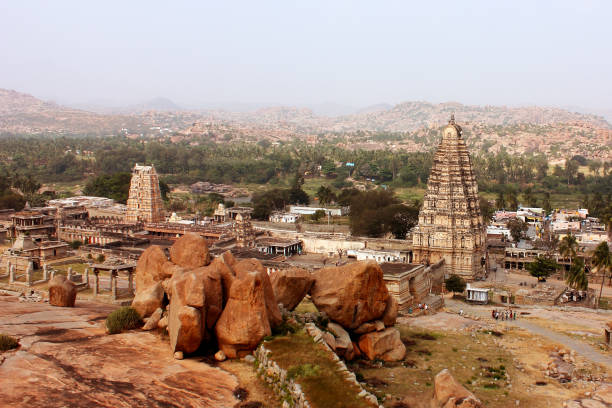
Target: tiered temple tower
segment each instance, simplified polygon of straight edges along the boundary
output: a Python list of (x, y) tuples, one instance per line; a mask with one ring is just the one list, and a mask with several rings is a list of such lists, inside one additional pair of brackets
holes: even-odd
[(133, 170), (132, 175), (129, 193), (129, 197), (127, 201), (127, 210), (126, 221), (129, 223), (144, 222), (163, 222), (165, 218), (158, 177), (153, 166), (143, 166), (136, 164)]
[(483, 263), (486, 236), (479, 206), (478, 188), (474, 175), (470, 156), (463, 138), (461, 127), (455, 123), (453, 114), (448, 124), (443, 130), (442, 139), (434, 156), (433, 163), (422, 208), (419, 214), (419, 222), (413, 233), (413, 251), (415, 262), (430, 264), (437, 263), (441, 258), (445, 260), (445, 275), (456, 274), (470, 280), (485, 274)]

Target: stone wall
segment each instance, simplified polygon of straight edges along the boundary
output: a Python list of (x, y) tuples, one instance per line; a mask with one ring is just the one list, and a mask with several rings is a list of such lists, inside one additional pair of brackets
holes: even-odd
[(269, 357), (270, 351), (265, 348), (263, 343), (254, 352), (256, 367), (257, 371), (272, 388), (277, 395), (284, 401), (283, 408), (289, 407), (294, 408), (311, 408), (299, 384), (288, 378), (287, 371), (283, 369), (274, 361)]

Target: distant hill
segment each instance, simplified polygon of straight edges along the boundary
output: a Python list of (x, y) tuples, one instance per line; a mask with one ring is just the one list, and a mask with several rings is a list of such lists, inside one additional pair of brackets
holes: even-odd
[(110, 115), (103, 115), (71, 108), (40, 100), (30, 95), (11, 90), (0, 89), (0, 131), (15, 133), (99, 134), (108, 134), (115, 133), (122, 128), (137, 126), (138, 120), (126, 116)]
[(580, 122), (603, 128), (610, 128), (610, 124), (602, 117), (590, 114), (577, 113), (557, 108), (536, 107), (475, 106), (465, 105), (454, 102), (435, 104), (424, 102), (405, 102), (388, 109), (377, 110), (336, 118), (333, 126), (334, 130), (341, 130), (412, 131), (424, 126), (438, 126), (447, 122), (451, 114), (455, 114), (457, 121), (461, 123), (479, 123), (489, 125), (504, 126), (525, 123), (540, 125), (551, 124)]
[(125, 111), (130, 112), (155, 111), (180, 111), (184, 109), (174, 103), (174, 102), (167, 98), (162, 97), (158, 97), (153, 99), (146, 101), (140, 104), (132, 105), (125, 108)]

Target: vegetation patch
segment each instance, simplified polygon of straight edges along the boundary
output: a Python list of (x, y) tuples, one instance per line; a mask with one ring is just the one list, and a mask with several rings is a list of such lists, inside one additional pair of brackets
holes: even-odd
[(6, 334), (0, 334), (0, 351), (6, 351), (11, 350), (16, 348), (20, 345), (19, 344), (18, 340), (11, 336)]
[(288, 375), (293, 376), (300, 385), (308, 400), (313, 408), (363, 408), (368, 407), (364, 399), (357, 396), (360, 391), (357, 386), (348, 382), (341, 373), (329, 350), (325, 349), (321, 344), (314, 343), (311, 337), (301, 330), (284, 336), (278, 336), (266, 343), (266, 348), (271, 351), (270, 358), (276, 362), (281, 368), (288, 371)]
[(125, 330), (129, 330), (137, 328), (142, 325), (142, 320), (136, 310), (129, 306), (125, 306), (114, 311), (109, 314), (106, 320), (106, 326), (110, 334), (120, 333)]
[(321, 367), (315, 364), (306, 363), (298, 366), (295, 366), (289, 369), (287, 374), (289, 378), (294, 379), (311, 377), (319, 375), (321, 370)]

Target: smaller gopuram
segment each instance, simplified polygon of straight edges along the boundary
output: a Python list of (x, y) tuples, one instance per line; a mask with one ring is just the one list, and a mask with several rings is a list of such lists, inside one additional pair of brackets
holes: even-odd
[(472, 167), (471, 159), (460, 126), (456, 124), (452, 114), (448, 125), (444, 127), (441, 141), (435, 154), (422, 207), (420, 211), (418, 225), (413, 232), (413, 245), (414, 263), (434, 264), (444, 259), (445, 275), (456, 274), (470, 280), (484, 275), (483, 258), (485, 254), (486, 236), (479, 206), (478, 188)]
[(129, 193), (129, 197), (127, 201), (127, 210), (126, 219), (128, 223), (155, 223), (165, 221), (165, 218), (158, 177), (154, 167), (136, 164), (133, 170), (132, 175)]

